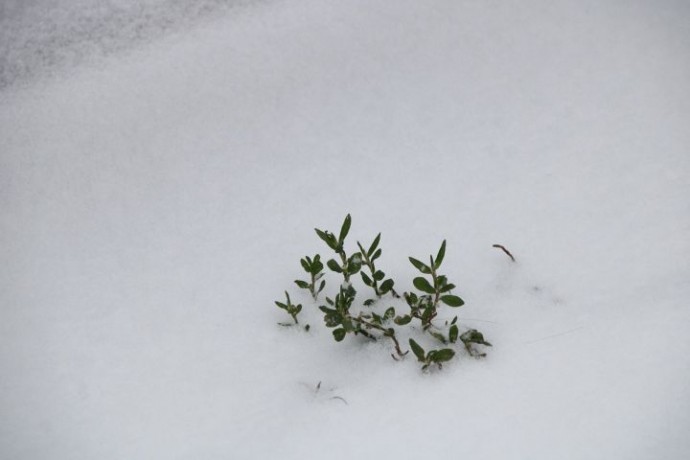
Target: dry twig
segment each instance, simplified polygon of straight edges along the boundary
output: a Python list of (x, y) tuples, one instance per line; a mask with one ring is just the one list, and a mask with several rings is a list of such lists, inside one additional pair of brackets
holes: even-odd
[(506, 249), (503, 245), (498, 244), (494, 244), (492, 247), (500, 249), (513, 261), (511, 262), (516, 262), (516, 260), (514, 256), (512, 255), (510, 251)]

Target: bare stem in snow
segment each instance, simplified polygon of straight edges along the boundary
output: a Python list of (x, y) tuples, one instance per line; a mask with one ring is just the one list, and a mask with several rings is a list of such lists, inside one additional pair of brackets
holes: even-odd
[(502, 245), (498, 244), (494, 244), (492, 247), (500, 249), (513, 261), (511, 262), (516, 262), (516, 261), (515, 257), (511, 254), (511, 252)]

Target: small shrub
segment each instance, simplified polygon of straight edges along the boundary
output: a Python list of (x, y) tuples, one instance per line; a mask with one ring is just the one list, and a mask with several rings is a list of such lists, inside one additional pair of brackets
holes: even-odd
[[(422, 274), (413, 279), (414, 290), (403, 293), (402, 297), (409, 311), (397, 316), (394, 306), (383, 307), (384, 300), (397, 301), (401, 296), (394, 290), (395, 282), (376, 266), (376, 261), (381, 257), (382, 251), (380, 247), (381, 233), (377, 235), (367, 249), (358, 241), (359, 251), (348, 255), (345, 249), (345, 242), (351, 227), (352, 219), (348, 213), (336, 237), (335, 233), (325, 230), (315, 229), (317, 235), (337, 257), (326, 261), (326, 267), (343, 278), (334, 299), (326, 296), (324, 304), (318, 305), (327, 328), (331, 328), (334, 340), (341, 343), (348, 335), (361, 336), (369, 340), (389, 339), (394, 349), (393, 359), (400, 360), (410, 352), (401, 348), (397, 327), (404, 327), (406, 334), (421, 337), (428, 335), (447, 347), (425, 350), (413, 337), (408, 340), (411, 350), (425, 371), (434, 365), (441, 369), (443, 364), (453, 359), (457, 351), (452, 348), (458, 341), (462, 342), (467, 353), (475, 357), (482, 357), (486, 354), (478, 350), (475, 345), (491, 346), (479, 331), (469, 328), (461, 333), (456, 316), (439, 324), (438, 316), (441, 306), (456, 308), (464, 306), (464, 301), (452, 292), (457, 287), (448, 281), (447, 277), (438, 273), (446, 253), (446, 240), (443, 241), (435, 257), (430, 255), (428, 264), (409, 256), (409, 262)], [(326, 285), (321, 255), (300, 259), (303, 269), (309, 276), (308, 280), (294, 280), (298, 287), (309, 291), (315, 303)], [(293, 305), (286, 291), (286, 303), (275, 301), (276, 305), (287, 312), (295, 323), (279, 323), (284, 326), (299, 325), (297, 316), (302, 310), (302, 305)], [(373, 290), (374, 298), (369, 298), (359, 304), (357, 300), (357, 292), (352, 282), (353, 276), (359, 273), (365, 286)]]

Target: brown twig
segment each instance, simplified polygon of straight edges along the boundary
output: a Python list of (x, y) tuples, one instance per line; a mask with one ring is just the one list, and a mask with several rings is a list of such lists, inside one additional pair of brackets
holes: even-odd
[(339, 396), (334, 396), (328, 399), (333, 400), (339, 400), (346, 404), (347, 405), (349, 405), (347, 401), (343, 398)]
[(510, 251), (506, 249), (503, 245), (498, 244), (494, 244), (492, 247), (500, 249), (513, 261), (511, 262), (516, 262), (516, 260), (514, 256), (512, 255)]

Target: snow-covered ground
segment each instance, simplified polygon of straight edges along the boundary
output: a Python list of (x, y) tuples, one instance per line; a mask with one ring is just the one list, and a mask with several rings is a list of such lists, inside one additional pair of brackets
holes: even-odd
[(196, 25), (217, 16), (225, 14), (233, 8), (264, 0), (51, 0), (0, 0), (0, 89), (14, 84), (25, 84), (37, 77), (55, 74), (88, 61), (126, 50), (166, 34)]
[[(281, 0), (210, 7), (206, 13), (173, 14), (154, 0), (137, 10), (132, 2), (90, 2), (106, 7), (104, 33), (65, 14), (41, 37), (68, 36), (39, 58), (27, 14), (5, 2), (5, 24), (16, 24), (11, 40), (4, 34), (0, 112), (0, 459), (262, 459), (267, 458), (684, 459), (690, 451), (690, 61), (690, 4), (684, 1)], [(392, 361), (388, 343), (334, 342), (315, 307), (291, 282), (302, 275), (298, 258), (325, 250), (312, 228), (336, 229), (348, 211), (353, 215), (352, 240), (370, 241), (383, 232), (381, 268), (408, 290), (414, 273), (407, 256), (424, 257), (449, 240), (444, 270), (467, 303), (459, 309), (462, 325), (481, 329), (493, 346), (484, 360), (461, 353), (440, 372), (423, 374), (414, 360)], [(304, 304), (309, 334), (276, 325), (288, 317), (273, 304), (287, 288)], [(112, 17), (140, 21), (146, 33), (117, 32)], [(491, 244), (504, 243), (518, 258), (515, 265)], [(181, 12), (194, 2), (170, 1)]]

